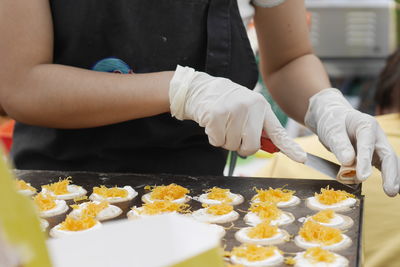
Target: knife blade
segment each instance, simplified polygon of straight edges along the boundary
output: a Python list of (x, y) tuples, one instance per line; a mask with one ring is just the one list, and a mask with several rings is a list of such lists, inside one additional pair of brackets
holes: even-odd
[[(312, 168), (324, 174), (346, 186), (354, 190), (358, 189), (361, 186), (358, 184), (347, 184), (337, 179), (337, 176), (341, 166), (335, 163), (310, 153), (307, 153), (307, 160), (304, 164), (307, 166)], [(269, 138), (265, 137), (266, 135), (264, 131), (261, 138), (261, 149), (269, 153), (275, 153), (281, 151), (273, 143)]]

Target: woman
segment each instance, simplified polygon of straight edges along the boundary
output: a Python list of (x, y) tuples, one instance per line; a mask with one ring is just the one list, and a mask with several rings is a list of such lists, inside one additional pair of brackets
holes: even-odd
[[(13, 154), (16, 167), (22, 169), (45, 169), (117, 172), (122, 171), (137, 172), (199, 174), (222, 174), (227, 148), (246, 156), (259, 149), (261, 133), (264, 128), (273, 142), (290, 158), (299, 162), (307, 160), (305, 152), (288, 137), (265, 100), (258, 94), (247, 89), (253, 87), (257, 79), (256, 67), (235, 0), (133, 0), (37, 1), (5, 0), (0, 3), (0, 30), (3, 39), (0, 49), (5, 68), (0, 70), (2, 104), (6, 112), (18, 121), (15, 132)], [(254, 0), (255, 12), (254, 16), (260, 49), (262, 74), (277, 101), (288, 114), (311, 128), (344, 165), (350, 165), (357, 159), (357, 177), (363, 181), (371, 174), (371, 161), (374, 150), (382, 161), (385, 192), (393, 197), (399, 190), (399, 167), (393, 151), (374, 119), (353, 109), (336, 89), (329, 89), (330, 83), (320, 61), (312, 54), (305, 17), (304, 1)], [(356, 140), (357, 153), (350, 143)]]

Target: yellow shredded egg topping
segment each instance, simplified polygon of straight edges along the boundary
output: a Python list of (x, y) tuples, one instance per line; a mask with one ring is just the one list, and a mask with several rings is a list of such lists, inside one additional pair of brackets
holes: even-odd
[(128, 191), (122, 188), (115, 187), (109, 188), (103, 185), (99, 186), (101, 187), (94, 187), (93, 189), (93, 193), (97, 194), (105, 198), (116, 198), (114, 197), (126, 198), (128, 195)]
[(70, 193), (68, 190), (68, 184), (69, 186), (72, 182), (71, 177), (67, 177), (66, 179), (61, 179), (57, 182), (42, 186), (44, 188), (52, 192), (56, 195), (64, 195)]
[(166, 200), (171, 201), (185, 197), (186, 193), (187, 194), (191, 192), (187, 189), (183, 187), (176, 184), (171, 184), (167, 186), (156, 186), (152, 188), (152, 191), (150, 195), (152, 199), (157, 200)]
[(48, 194), (39, 193), (33, 198), (34, 202), (41, 212), (42, 211), (47, 211), (52, 209), (56, 207), (56, 201), (55, 203), (56, 198), (55, 197)]
[(286, 257), (284, 263), (288, 265), (294, 265), (296, 264), (296, 260), (292, 257)]
[(232, 255), (237, 257), (239, 258), (243, 258), (251, 262), (260, 261), (264, 260), (271, 257), (275, 255), (275, 251), (280, 251), (274, 246), (270, 246), (266, 247), (262, 246), (258, 246), (253, 244), (245, 244), (238, 247), (234, 247), (232, 251)]
[(202, 206), (206, 207), (206, 212), (213, 215), (224, 215), (229, 213), (233, 211), (233, 206), (226, 204), (223, 203), (223, 204), (214, 205), (210, 206), (204, 205)]
[(313, 220), (322, 223), (329, 223), (335, 216), (335, 212), (332, 210), (323, 210), (314, 215), (312, 217)]
[(216, 187), (214, 187), (212, 188), (207, 190), (207, 198), (210, 199), (224, 202), (225, 203), (229, 203), (233, 201), (231, 197), (229, 197), (230, 190), (228, 189), (224, 189)]
[(321, 262), (332, 263), (335, 261), (336, 257), (336, 255), (331, 252), (328, 251), (323, 249), (320, 247), (314, 247), (306, 250), (305, 254), (304, 252), (304, 257), (312, 261), (313, 262)]
[(284, 202), (288, 201), (292, 198), (295, 191), (281, 188), (274, 189), (270, 187), (269, 188), (268, 190), (259, 189), (255, 188), (255, 189), (257, 193), (252, 199), (253, 200), (257, 200), (263, 202), (275, 202), (273, 203)]
[(85, 195), (81, 196), (80, 196), (73, 199), (73, 200), (75, 203), (81, 201), (87, 200), (89, 198)]
[[(103, 201), (97, 204), (93, 202), (89, 202), (82, 210), (81, 212), (81, 216), (88, 216), (93, 217), (95, 218), (100, 212), (108, 207), (109, 207), (109, 203), (107, 201)], [(78, 209), (81, 207), (78, 205), (72, 205), (70, 206), (74, 209)]]
[(299, 231), (299, 235), (304, 239), (309, 242), (322, 244), (323, 245), (330, 245), (338, 243), (343, 240), (342, 233), (339, 229), (338, 229), (331, 227), (325, 226), (309, 220), (309, 221), (305, 222), (304, 224)]
[(275, 203), (265, 202), (261, 202), (259, 203), (252, 203), (249, 209), (249, 211), (255, 213), (263, 220), (270, 220), (270, 221), (278, 219), (281, 216), (282, 212), (280, 209), (278, 209)]
[(259, 239), (270, 238), (278, 234), (278, 227), (276, 226), (271, 226), (269, 222), (267, 221), (265, 221), (259, 224), (254, 227), (251, 227), (247, 234), (250, 238)]
[(17, 179), (16, 181), (17, 189), (20, 190), (27, 190), (35, 192), (37, 191), (36, 189), (24, 181), (22, 180)]
[(80, 231), (84, 230), (89, 229), (96, 225), (97, 222), (93, 217), (89, 216), (80, 216), (79, 218), (75, 218), (71, 216), (68, 215), (64, 221), (60, 224), (60, 230), (73, 231)]
[(335, 204), (347, 199), (348, 198), (355, 198), (355, 196), (354, 195), (342, 190), (334, 190), (333, 188), (329, 188), (329, 186), (326, 188), (321, 188), (321, 193), (315, 193), (315, 198), (321, 203), (326, 205), (330, 205)]
[(176, 203), (169, 201), (155, 201), (157, 202), (143, 204), (142, 209), (140, 209), (132, 208), (135, 210), (140, 214), (153, 215), (165, 213), (177, 212), (181, 213), (185, 213), (189, 212), (189, 205), (185, 204)]

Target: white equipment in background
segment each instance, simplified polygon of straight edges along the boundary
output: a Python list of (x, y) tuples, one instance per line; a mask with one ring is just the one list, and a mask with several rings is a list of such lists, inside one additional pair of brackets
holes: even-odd
[(368, 76), (372, 77), (378, 75), (385, 63), (385, 58), (396, 49), (396, 3), (392, 0), (306, 0), (307, 9), (312, 13), (311, 40), (316, 53), (322, 60), (328, 72), (331, 77)]

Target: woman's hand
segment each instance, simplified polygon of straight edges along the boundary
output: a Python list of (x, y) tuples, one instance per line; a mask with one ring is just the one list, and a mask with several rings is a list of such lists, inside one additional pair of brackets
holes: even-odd
[(196, 121), (200, 126), (205, 127), (205, 131), (209, 138), (210, 144), (222, 147), (229, 150), (235, 151), (244, 156), (250, 155), (256, 152), (260, 147), (260, 142), (261, 134), (263, 129), (267, 132), (268, 136), (281, 151), (295, 161), (302, 162), (306, 161), (306, 154), (293, 140), (289, 138), (273, 112), (270, 106), (263, 96), (229, 80), (224, 78), (217, 78), (202, 72), (198, 72), (191, 68), (178, 66), (171, 81), (169, 94), (171, 106), (171, 114), (181, 120), (188, 119)]

